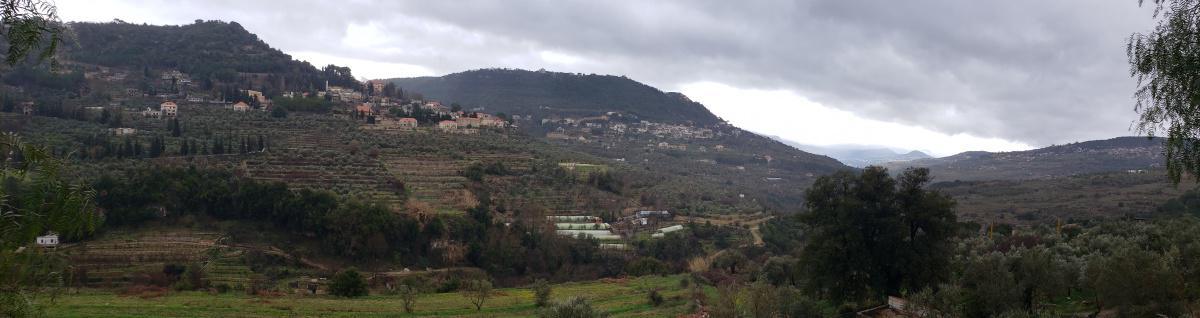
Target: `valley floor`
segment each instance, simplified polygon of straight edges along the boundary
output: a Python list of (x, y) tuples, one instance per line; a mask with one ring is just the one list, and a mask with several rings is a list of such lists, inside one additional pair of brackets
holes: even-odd
[[(258, 297), (235, 293), (212, 295), (202, 292), (178, 292), (159, 297), (146, 298), (122, 295), (101, 291), (87, 291), (59, 296), (46, 312), (49, 317), (318, 317), (528, 317), (537, 315), (533, 294), (529, 289), (517, 288), (496, 289), (496, 294), (486, 302), (481, 312), (476, 312), (472, 304), (460, 293), (423, 294), (417, 299), (414, 314), (403, 313), (403, 303), (399, 296), (374, 295), (356, 299), (348, 299), (325, 296), (298, 296)], [(585, 297), (596, 307), (609, 313), (614, 317), (671, 317), (689, 312), (688, 289), (680, 285), (683, 275), (661, 277), (657, 276), (559, 284), (554, 286), (552, 296), (553, 301), (565, 301), (576, 296)], [(666, 300), (661, 306), (651, 306), (648, 301), (648, 292), (657, 288)], [(704, 293), (714, 296), (716, 292), (709, 287)]]

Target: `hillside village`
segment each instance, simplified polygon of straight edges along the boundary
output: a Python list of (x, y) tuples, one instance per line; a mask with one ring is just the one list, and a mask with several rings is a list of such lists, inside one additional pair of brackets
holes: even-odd
[[(0, 234), (2, 260), (55, 260), (29, 263), (36, 279), (68, 288), (49, 316), (485, 316), (543, 316), (553, 308), (638, 317), (922, 317), (937, 305), (954, 317), (1041, 315), (1110, 317), (1129, 309), (1179, 313), (1199, 295), (1186, 281), (1200, 272), (1187, 262), (1200, 253), (1195, 237), (1200, 193), (1193, 182), (1167, 183), (1161, 140), (1126, 137), (1013, 152), (974, 152), (857, 169), (737, 127), (680, 93), (666, 92), (623, 76), (493, 68), (429, 77), (361, 80), (341, 65), (316, 67), (273, 48), (235, 22), (197, 20), (182, 27), (115, 22), (73, 24), (79, 36), (52, 67), (38, 63), (0, 67), (0, 155), (6, 178), (0, 192), (1, 222), (61, 209), (50, 221), (89, 220), (82, 230), (55, 223)], [(1158, 296), (1134, 306), (1113, 301), (1112, 293)], [(11, 300), (12, 272), (1, 281), (0, 306)]]

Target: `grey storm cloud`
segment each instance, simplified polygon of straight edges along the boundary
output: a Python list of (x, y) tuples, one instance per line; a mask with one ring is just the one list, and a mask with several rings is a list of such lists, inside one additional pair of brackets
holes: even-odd
[[(274, 1), (132, 1), (135, 5), (182, 23), (195, 19), (235, 20), (284, 51), (309, 51), (351, 58), (418, 65), (440, 74), (485, 67), (542, 68), (573, 72), (621, 74), (667, 89), (698, 81), (714, 81), (742, 88), (791, 90), (830, 107), (846, 110), (862, 117), (919, 126), (950, 134), (965, 133), (1042, 145), (1131, 134), (1130, 124), (1135, 117), (1131, 96), (1135, 83), (1129, 76), (1124, 51), (1125, 39), (1132, 33), (1152, 28), (1151, 11), (1132, 0), (990, 1), (932, 0), (896, 1), (837, 0), (815, 1), (579, 1), (565, 0), (495, 1)], [(537, 54), (551, 52), (580, 58), (583, 62), (571, 65), (547, 65)]]

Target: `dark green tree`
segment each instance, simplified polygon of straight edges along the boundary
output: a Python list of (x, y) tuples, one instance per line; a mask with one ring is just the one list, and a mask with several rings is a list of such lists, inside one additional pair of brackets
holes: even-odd
[(179, 137), (182, 135), (182, 131), (178, 118), (173, 118), (171, 122), (171, 132), (173, 137)]
[(275, 118), (286, 118), (288, 114), (286, 109), (283, 107), (276, 106), (271, 108), (271, 116)]
[(808, 288), (837, 302), (865, 300), (889, 294), (897, 294), (903, 289), (915, 290), (945, 280), (948, 271), (949, 241), (952, 237), (955, 220), (952, 199), (922, 188), (929, 180), (927, 169), (910, 169), (901, 174), (899, 183), (889, 175), (886, 169), (872, 166), (859, 173), (844, 171), (819, 178), (806, 193), (807, 212), (800, 217), (809, 230), (809, 242), (803, 251), (802, 264), (809, 279)]
[(337, 296), (351, 298), (360, 297), (368, 295), (368, 291), (366, 279), (354, 268), (348, 268), (336, 274), (332, 279), (330, 286), (330, 294)]

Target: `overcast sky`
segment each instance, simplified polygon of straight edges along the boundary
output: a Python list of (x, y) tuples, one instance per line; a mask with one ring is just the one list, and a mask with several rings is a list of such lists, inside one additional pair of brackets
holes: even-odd
[(859, 144), (923, 150), (942, 156), (969, 150), (1015, 150), (1132, 134), (1134, 80), (1130, 79), (1124, 51), (1127, 36), (1153, 27), (1150, 8), (1139, 8), (1135, 0), (1010, 0), (998, 1), (926, 0), (895, 1), (837, 0), (815, 1), (596, 1), (592, 0), (494, 1), (385, 1), (215, 0), (211, 1), (57, 0), (61, 17), (69, 21), (112, 21), (115, 17), (130, 23), (187, 24), (196, 19), (236, 21), (274, 47), (312, 63), (348, 65), (358, 77), (373, 78), (438, 75), (479, 68), (500, 67), (624, 75), (668, 91), (679, 91), (709, 107), (716, 114), (743, 128), (814, 145)]

